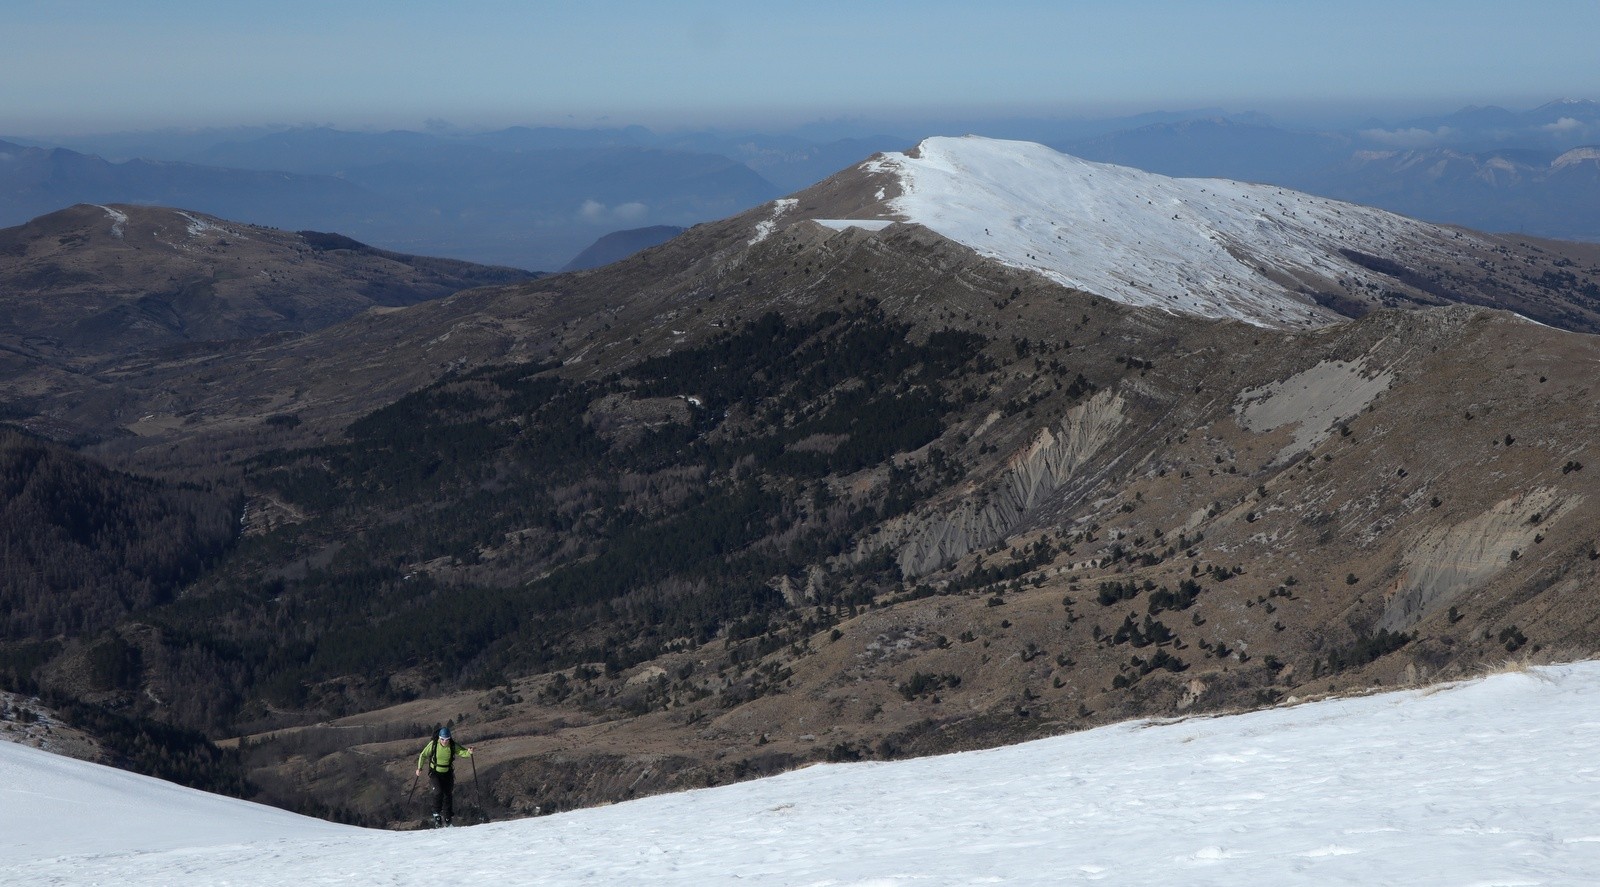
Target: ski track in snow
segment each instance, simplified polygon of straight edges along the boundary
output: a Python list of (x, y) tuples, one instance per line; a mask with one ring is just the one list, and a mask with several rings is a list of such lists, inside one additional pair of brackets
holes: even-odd
[(435, 885), (439, 883), (722, 885), (747, 884), (843, 887), (994, 884), (1213, 885), (1569, 885), (1600, 881), (1600, 663), (1579, 663), (1437, 688), (1321, 702), (1226, 717), (1123, 724), (1006, 748), (900, 762), (820, 765), (768, 779), (532, 819), (439, 831), (383, 832), (339, 826), (0, 743), (0, 870), (24, 884)]
[(1416, 251), (1418, 264), (1457, 257), (1470, 235), (1367, 207), (1326, 199), (1283, 188), (1218, 179), (1176, 179), (1119, 166), (1085, 161), (1038, 144), (970, 137), (925, 139), (915, 154), (888, 153), (862, 166), (869, 172), (889, 172), (899, 176), (904, 194), (888, 203), (890, 210), (1005, 264), (1038, 272), (1060, 283), (1124, 303), (1272, 326), (1323, 325), (1332, 317), (1265, 275), (1249, 257), (1259, 256), (1276, 271), (1322, 279), (1385, 280), (1339, 255), (1340, 248), (1387, 255), (1399, 244)]

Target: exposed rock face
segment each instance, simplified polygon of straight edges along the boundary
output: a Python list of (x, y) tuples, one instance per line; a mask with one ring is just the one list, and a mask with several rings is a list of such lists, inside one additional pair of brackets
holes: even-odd
[(1389, 597), (1378, 627), (1392, 631), (1402, 631), (1445, 609), (1508, 568), (1583, 500), (1582, 494), (1564, 494), (1552, 488), (1541, 487), (1497, 503), (1486, 512), (1462, 522), (1428, 531), (1410, 545), (1395, 592)]
[(1025, 449), (1013, 457), (992, 484), (961, 497), (948, 511), (930, 516), (908, 518), (886, 527), (887, 545), (897, 549), (896, 559), (903, 574), (909, 578), (919, 577), (1005, 538), (1036, 510), (1070, 482), (1075, 472), (1108, 445), (1123, 428), (1125, 403), (1119, 393), (1102, 391), (1071, 410), (1054, 429), (1043, 427)]
[(1273, 457), (1273, 462), (1282, 462), (1308, 450), (1326, 438), (1340, 421), (1355, 416), (1394, 381), (1393, 372), (1369, 372), (1363, 362), (1325, 361), (1284, 381), (1241, 392), (1238, 401), (1239, 423), (1253, 432), (1268, 432), (1286, 425), (1295, 425), (1293, 440)]

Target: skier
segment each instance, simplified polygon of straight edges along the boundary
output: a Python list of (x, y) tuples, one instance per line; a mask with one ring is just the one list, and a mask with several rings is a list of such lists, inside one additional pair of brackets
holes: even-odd
[(435, 738), (428, 742), (418, 757), (416, 775), (420, 776), (426, 764), (428, 768), (432, 794), (432, 823), (434, 827), (451, 826), (453, 818), (453, 762), (457, 757), (472, 757), (472, 748), (463, 746), (458, 748), (453, 742), (450, 728), (447, 724), (439, 729)]

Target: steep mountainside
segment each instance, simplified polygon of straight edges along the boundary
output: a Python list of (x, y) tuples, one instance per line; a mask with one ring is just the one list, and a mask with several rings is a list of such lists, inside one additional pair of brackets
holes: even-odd
[[(124, 710), (234, 736), (266, 797), (339, 805), (370, 822), (400, 821), (416, 736), (447, 719), (478, 748), (486, 808), (510, 815), (737, 779), (813, 761), (905, 756), (1060, 732), (1128, 716), (1219, 710), (1472, 670), (1512, 655), (1569, 656), (1597, 648), (1595, 539), (1598, 340), (1481, 306), (1535, 308), (1587, 325), (1596, 262), (1570, 246), (1486, 237), (1234, 182), (1161, 180), (1007, 143), (937, 139), (906, 155), (882, 155), (816, 187), (605, 267), (374, 313), (297, 338), (121, 364), (100, 374), (106, 397), (41, 402), (42, 417), (103, 435), (88, 452), (126, 466), (210, 477), (245, 496), (241, 538), (174, 600), (136, 604), (97, 644), (121, 643), (138, 667), (113, 698)], [(41, 686), (74, 693), (95, 645), (79, 640), (26, 663)], [(41, 639), (13, 635), (0, 651), (18, 663)], [(1312, 278), (1335, 289), (1337, 313), (1308, 296)]]

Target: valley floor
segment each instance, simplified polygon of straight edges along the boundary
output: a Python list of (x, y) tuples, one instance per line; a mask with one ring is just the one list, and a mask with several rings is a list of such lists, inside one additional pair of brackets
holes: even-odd
[[(442, 831), (383, 832), (336, 826), (0, 742), (0, 865), (9, 883), (154, 885), (493, 884), (812, 885), (1101, 884), (1132, 885), (1550, 885), (1600, 882), (1600, 661), (1498, 674), (1472, 682), (1172, 723), (1133, 722), (1007, 748), (898, 762), (822, 765), (768, 779), (538, 818)], [(470, 808), (469, 782), (457, 794)]]

